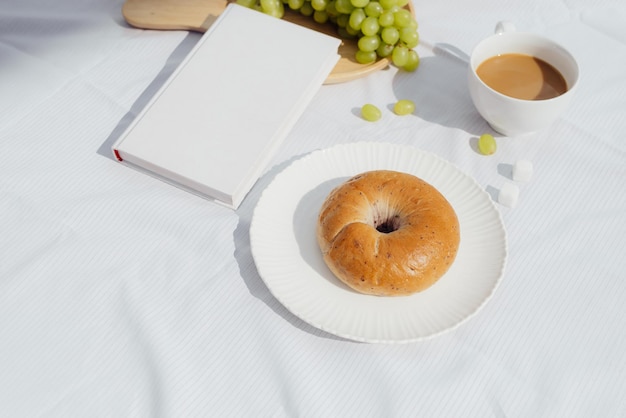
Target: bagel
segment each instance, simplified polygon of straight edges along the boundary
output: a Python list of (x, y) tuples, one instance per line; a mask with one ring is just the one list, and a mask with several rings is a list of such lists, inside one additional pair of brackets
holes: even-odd
[(460, 241), (460, 228), (457, 216), (452, 206), (438, 190), (423, 180), (410, 174), (387, 170), (376, 170), (359, 174), (349, 179), (332, 190), (321, 206), (316, 230), (317, 240), (325, 262), (334, 275), (349, 287), (360, 293), (381, 296), (403, 296), (422, 291), (431, 286), (447, 272), (456, 257)]

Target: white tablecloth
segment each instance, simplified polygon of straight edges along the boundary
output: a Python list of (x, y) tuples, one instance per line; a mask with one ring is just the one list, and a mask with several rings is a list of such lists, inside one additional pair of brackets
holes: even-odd
[[(0, 6), (0, 417), (356, 416), (527, 417), (626, 417), (626, 7), (622, 0), (487, 0), (413, 1), (420, 26), (420, 67), (416, 73), (400, 73), (393, 67), (353, 82), (322, 86), (238, 211), (232, 211), (126, 167), (113, 160), (109, 147), (198, 40), (199, 33), (146, 31), (128, 27), (121, 14), (122, 0), (5, 0)], [(440, 155), (470, 175), (494, 197), (510, 177), (510, 165), (523, 158), (534, 162), (534, 179), (520, 186), (520, 199), (515, 209), (498, 205), (508, 234), (509, 255), (503, 280), (488, 304), (464, 325), (434, 338), (407, 344), (368, 344), (344, 340), (310, 326), (284, 308), (270, 293), (253, 263), (248, 232), (253, 210), (263, 190), (290, 161), (314, 150), (356, 141), (379, 141), (408, 145)], [(547, 130), (522, 138), (498, 137), (498, 153), (487, 158), (474, 151), (476, 135), (491, 131), (472, 106), (466, 86), (465, 55), (503, 19), (514, 21), (517, 27), (549, 36), (569, 48), (579, 61), (583, 75), (576, 99), (565, 115)], [(383, 118), (374, 124), (363, 121), (354, 110), (369, 101), (383, 109)], [(416, 102), (415, 115), (397, 118), (388, 107), (402, 97)]]

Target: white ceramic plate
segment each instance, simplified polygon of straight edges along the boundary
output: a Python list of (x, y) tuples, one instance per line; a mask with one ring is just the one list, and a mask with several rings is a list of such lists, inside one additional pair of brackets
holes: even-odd
[[(488, 194), (474, 180), (443, 159), (412, 147), (373, 142), (363, 142), (337, 146), (313, 152), (294, 162), (279, 174), (263, 192), (254, 212), (250, 229), (251, 249), (259, 274), (273, 295), (292, 313), (311, 325), (335, 335), (356, 341), (385, 343), (410, 342), (434, 336), (458, 326), (478, 311), (491, 297), (503, 274), (507, 254), (506, 233), (499, 213)], [(332, 189), (353, 175), (374, 169), (387, 169), (411, 173), (425, 180), (438, 189), (454, 207), (460, 222), (461, 242), (454, 264), (437, 283), (423, 292), (403, 297), (378, 297), (357, 293), (335, 278), (324, 262), (317, 244), (315, 232), (319, 208)]]

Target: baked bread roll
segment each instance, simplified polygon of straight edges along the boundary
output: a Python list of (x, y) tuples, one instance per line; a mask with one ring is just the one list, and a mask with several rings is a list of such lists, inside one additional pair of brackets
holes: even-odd
[(353, 289), (361, 293), (382, 296), (397, 296), (408, 295), (427, 289), (446, 273), (456, 257), (460, 241), (460, 227), (455, 211), (442, 194), (428, 183), (410, 174), (385, 170), (377, 170), (356, 175), (332, 190), (321, 207), (317, 228), (317, 240), (325, 262), (336, 277)]

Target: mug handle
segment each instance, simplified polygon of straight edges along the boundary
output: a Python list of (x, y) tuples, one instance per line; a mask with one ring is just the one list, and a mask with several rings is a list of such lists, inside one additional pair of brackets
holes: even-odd
[(495, 34), (500, 34), (510, 32), (515, 32), (516, 28), (514, 24), (510, 21), (501, 21), (496, 24), (495, 29), (495, 31), (494, 29)]

